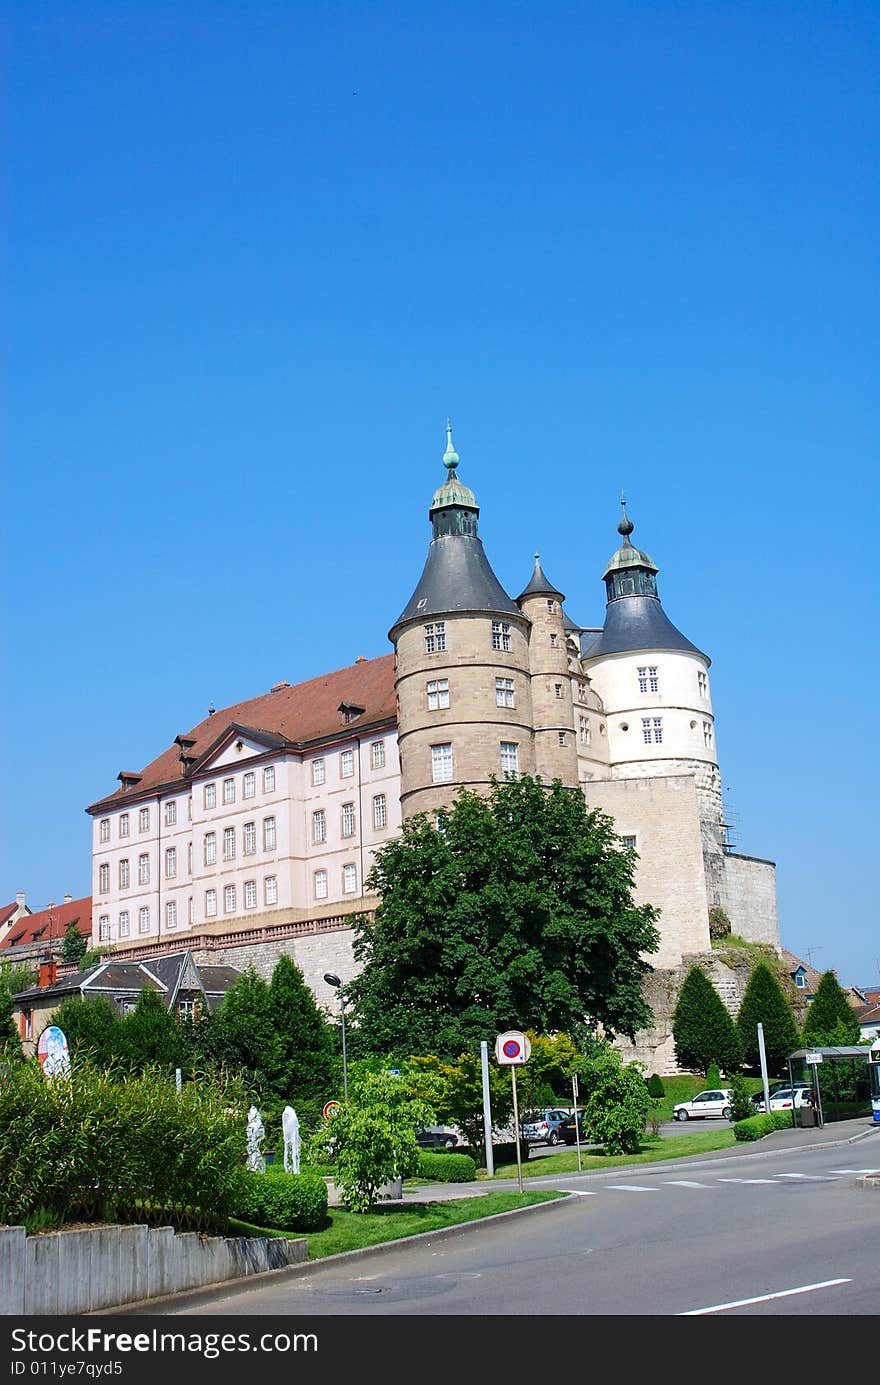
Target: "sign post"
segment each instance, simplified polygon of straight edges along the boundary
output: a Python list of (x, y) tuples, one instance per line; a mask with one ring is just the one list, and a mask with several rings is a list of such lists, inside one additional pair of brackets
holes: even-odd
[(577, 1150), (578, 1172), (582, 1171), (578, 1116), (578, 1107), (577, 1103), (579, 1092), (578, 1078), (577, 1073), (572, 1073), (572, 1086), (575, 1128), (575, 1137)]
[(488, 1177), (492, 1178), (494, 1174), (494, 1156), (492, 1142), (492, 1126), (488, 1061), (488, 1046), (486, 1040), (480, 1042), (484, 1127), (486, 1169)]
[[(808, 1051), (805, 1055), (805, 1061), (811, 1070), (811, 1084), (816, 1095), (818, 1122), (820, 1129), (824, 1124), (824, 1120), (821, 1102), (821, 1097), (817, 1067), (823, 1060), (822, 1052)], [(793, 1089), (793, 1106), (795, 1098)]]
[(526, 1063), (530, 1055), (530, 1042), (525, 1035), (517, 1031), (509, 1031), (497, 1036), (495, 1047), (496, 1061), (502, 1066), (510, 1066), (511, 1071), (519, 1192), (524, 1193), (521, 1160), (520, 1134), (516, 1078), (516, 1067)]

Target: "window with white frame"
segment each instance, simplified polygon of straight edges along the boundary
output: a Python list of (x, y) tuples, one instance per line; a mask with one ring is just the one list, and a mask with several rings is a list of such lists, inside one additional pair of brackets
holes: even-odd
[(128, 910), (124, 910), (119, 912), (118, 921), (118, 929), (120, 937), (128, 937), (130, 934), (130, 915)]
[(512, 678), (500, 678), (496, 677), (495, 681), (496, 701), (496, 706), (513, 708), (515, 706), (514, 689), (514, 683)]
[(502, 773), (506, 775), (515, 775), (519, 773), (518, 756), (518, 743), (502, 741), (500, 744), (500, 760)]
[(150, 822), (150, 812), (149, 808), (143, 808), (139, 810), (138, 821), (139, 832), (145, 832), (149, 830)]
[(436, 783), (453, 781), (453, 754), (451, 742), (431, 746), (432, 764), (432, 781)]
[(440, 679), (436, 680), (429, 680), (426, 685), (428, 710), (436, 710), (449, 707), (450, 703), (449, 694), (449, 684), (448, 679)]
[(178, 920), (178, 915), (177, 902), (174, 900), (167, 900), (165, 907), (165, 923), (166, 929), (172, 930), (176, 928)]
[(205, 832), (204, 841), (204, 865), (212, 865), (216, 863), (217, 855), (216, 857), (217, 845), (216, 835), (215, 831)]
[(255, 880), (249, 880), (244, 883), (244, 905), (245, 909), (252, 909), (257, 907), (257, 888)]
[(264, 901), (266, 905), (273, 905), (277, 903), (278, 896), (277, 881), (277, 877), (273, 876), (269, 876), (264, 879)]
[(586, 717), (579, 717), (579, 738), (582, 745), (589, 746), (591, 739), (591, 732), (589, 722)]
[(662, 742), (662, 718), (642, 718), (643, 737), (644, 743), (649, 744), (653, 742), (658, 743)]
[(264, 850), (271, 851), (276, 849), (276, 820), (274, 816), (264, 818), (263, 825), (263, 842)]
[(586, 703), (588, 694), (587, 684), (582, 681), (578, 683), (578, 701), (582, 703)]
[(557, 699), (562, 699), (563, 695), (563, 684), (558, 682), (554, 684), (554, 694)]
[(496, 650), (509, 651), (511, 647), (510, 632), (510, 623), (498, 621), (492, 621), (492, 648)]
[(354, 773), (354, 752), (351, 750), (347, 750), (340, 753), (340, 777), (343, 778), (351, 777)]
[(223, 860), (228, 861), (235, 859), (235, 844), (236, 831), (235, 827), (225, 827), (223, 834)]
[(205, 891), (205, 917), (212, 918), (217, 916), (217, 893), (216, 889), (212, 888)]
[(216, 783), (209, 783), (204, 786), (204, 790), (203, 801), (205, 809), (213, 809), (216, 805)]
[(563, 731), (558, 731), (558, 744), (561, 746), (565, 746), (567, 743), (567, 734)]
[(313, 786), (319, 786), (324, 784), (326, 779), (326, 765), (324, 757), (318, 757), (311, 762), (311, 781)]
[(227, 884), (224, 888), (224, 912), (228, 915), (236, 912), (236, 886), (233, 884)]
[(147, 934), (150, 930), (150, 910), (148, 906), (141, 906), (138, 912), (138, 929), (140, 934)]
[(445, 620), (424, 625), (425, 653), (443, 652), (446, 648)]
[(130, 833), (130, 818), (128, 813), (124, 813), (120, 815), (119, 824), (119, 834), (120, 838), (128, 838)]
[(256, 774), (251, 771), (244, 774), (243, 779), (243, 799), (249, 799), (255, 797), (256, 789)]
[(269, 793), (274, 791), (276, 786), (276, 772), (275, 767), (270, 765), (263, 768), (263, 789), (264, 793)]
[(341, 836), (344, 838), (355, 836), (355, 811), (353, 803), (346, 803), (342, 805), (341, 814)]
[(235, 781), (233, 777), (226, 777), (222, 782), (222, 800), (224, 804), (231, 804), (235, 802)]
[(326, 812), (323, 808), (312, 812), (312, 840), (313, 844), (323, 844), (326, 840)]
[(100, 819), (99, 830), (99, 840), (102, 844), (110, 841), (110, 818)]
[(256, 823), (252, 821), (244, 824), (243, 830), (244, 836), (244, 843), (243, 848), (245, 856), (255, 854), (257, 848), (256, 833)]
[(106, 914), (100, 916), (99, 921), (99, 941), (109, 941), (110, 935), (110, 916)]
[(177, 805), (176, 800), (168, 800), (165, 804), (165, 826), (174, 826), (177, 822)]
[(384, 739), (371, 743), (371, 767), (375, 769), (384, 767), (386, 762), (385, 745)]
[(387, 824), (387, 802), (385, 794), (378, 794), (373, 797), (373, 826), (375, 830), (381, 830), (385, 828)]
[(700, 669), (697, 674), (698, 684), (698, 691), (701, 697), (707, 697), (708, 687), (708, 682), (706, 673)]
[(195, 1020), (201, 1007), (198, 1001), (192, 997), (179, 998), (177, 1009), (178, 1019), (183, 1022), (191, 1022)]
[(656, 666), (639, 666), (637, 670), (639, 693), (653, 692), (657, 692), (659, 688), (658, 670)]
[(165, 875), (166, 879), (176, 878), (177, 872), (177, 848), (172, 846), (165, 849)]
[(629, 849), (636, 849), (636, 835), (621, 835), (621, 842), (624, 848)]
[(343, 876), (343, 893), (348, 894), (356, 892), (357, 886), (357, 877), (355, 864), (347, 864), (343, 866), (342, 878)]
[(128, 858), (121, 858), (119, 861), (118, 869), (119, 889), (125, 889), (129, 888), (130, 882), (130, 864)]
[(555, 650), (558, 646), (558, 636), (554, 633), (550, 633), (550, 647)]
[(326, 869), (322, 869), (314, 872), (313, 881), (315, 899), (326, 899), (328, 895), (328, 875)]
[(707, 749), (711, 749), (713, 744), (713, 727), (711, 722), (703, 720), (703, 726), (704, 744)]
[(806, 988), (806, 977), (804, 973), (799, 971), (794, 974), (794, 981), (797, 988), (804, 989)]
[(138, 883), (141, 885), (148, 884), (150, 879), (149, 860), (149, 855), (145, 853), (138, 856)]

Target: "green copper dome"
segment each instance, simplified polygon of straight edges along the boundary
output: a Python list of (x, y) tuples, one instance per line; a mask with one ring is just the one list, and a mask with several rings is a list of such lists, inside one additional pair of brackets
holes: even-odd
[(626, 499), (621, 495), (622, 516), (617, 529), (623, 538), (622, 546), (612, 555), (603, 574), (603, 580), (607, 580), (612, 574), (629, 569), (639, 568), (655, 575), (659, 570), (648, 554), (633, 546), (629, 538), (635, 527), (626, 512)]
[(447, 479), (434, 493), (428, 517), (433, 518), (435, 511), (452, 507), (461, 507), (478, 511), (479, 508), (474, 493), (457, 478), (457, 467), (459, 463), (459, 457), (453, 446), (451, 423), (447, 420), (446, 430), (447, 434), (447, 447), (442, 460), (448, 471)]

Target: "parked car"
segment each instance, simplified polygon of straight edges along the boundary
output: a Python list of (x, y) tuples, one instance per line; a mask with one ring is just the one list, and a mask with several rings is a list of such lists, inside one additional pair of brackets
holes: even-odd
[[(800, 1109), (805, 1106), (813, 1107), (813, 1097), (812, 1090), (808, 1087), (785, 1087), (770, 1093), (770, 1111)], [(757, 1106), (758, 1112), (763, 1112), (767, 1109), (762, 1094)]]
[(428, 1149), (437, 1148), (453, 1149), (459, 1144), (458, 1133), (446, 1127), (427, 1127), (418, 1131), (416, 1135), (416, 1142), (419, 1147)]
[[(779, 1081), (768, 1084), (768, 1090), (771, 1102), (776, 1094), (783, 1090), (787, 1089), (790, 1084)], [(749, 1098), (757, 1110), (763, 1110), (764, 1096), (763, 1089), (760, 1089)], [(799, 1081), (794, 1083), (795, 1088), (802, 1088), (810, 1090), (809, 1083)]]
[(689, 1101), (677, 1104), (673, 1108), (673, 1118), (680, 1121), (713, 1117), (730, 1119), (732, 1112), (731, 1102), (732, 1094), (731, 1089), (709, 1089), (699, 1093)]
[[(573, 1112), (559, 1125), (559, 1133), (563, 1141), (568, 1145), (573, 1145), (577, 1143), (575, 1132), (575, 1118)], [(583, 1111), (579, 1110), (577, 1115), (578, 1137), (581, 1143), (589, 1143), (592, 1127), (586, 1123)]]
[(521, 1139), (529, 1144), (538, 1144), (545, 1143), (554, 1147), (562, 1141), (560, 1127), (570, 1114), (565, 1110), (556, 1108), (544, 1108), (543, 1110), (531, 1111), (524, 1114), (520, 1126)]

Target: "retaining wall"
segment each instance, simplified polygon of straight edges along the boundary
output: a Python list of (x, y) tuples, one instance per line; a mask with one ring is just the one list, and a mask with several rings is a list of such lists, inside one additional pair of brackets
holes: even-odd
[(102, 1227), (27, 1236), (24, 1227), (0, 1227), (0, 1315), (36, 1314), (50, 1316), (85, 1313), (240, 1278), (302, 1262), (308, 1257), (305, 1238), (217, 1237), (175, 1232), (174, 1228), (139, 1225), (110, 1225)]

